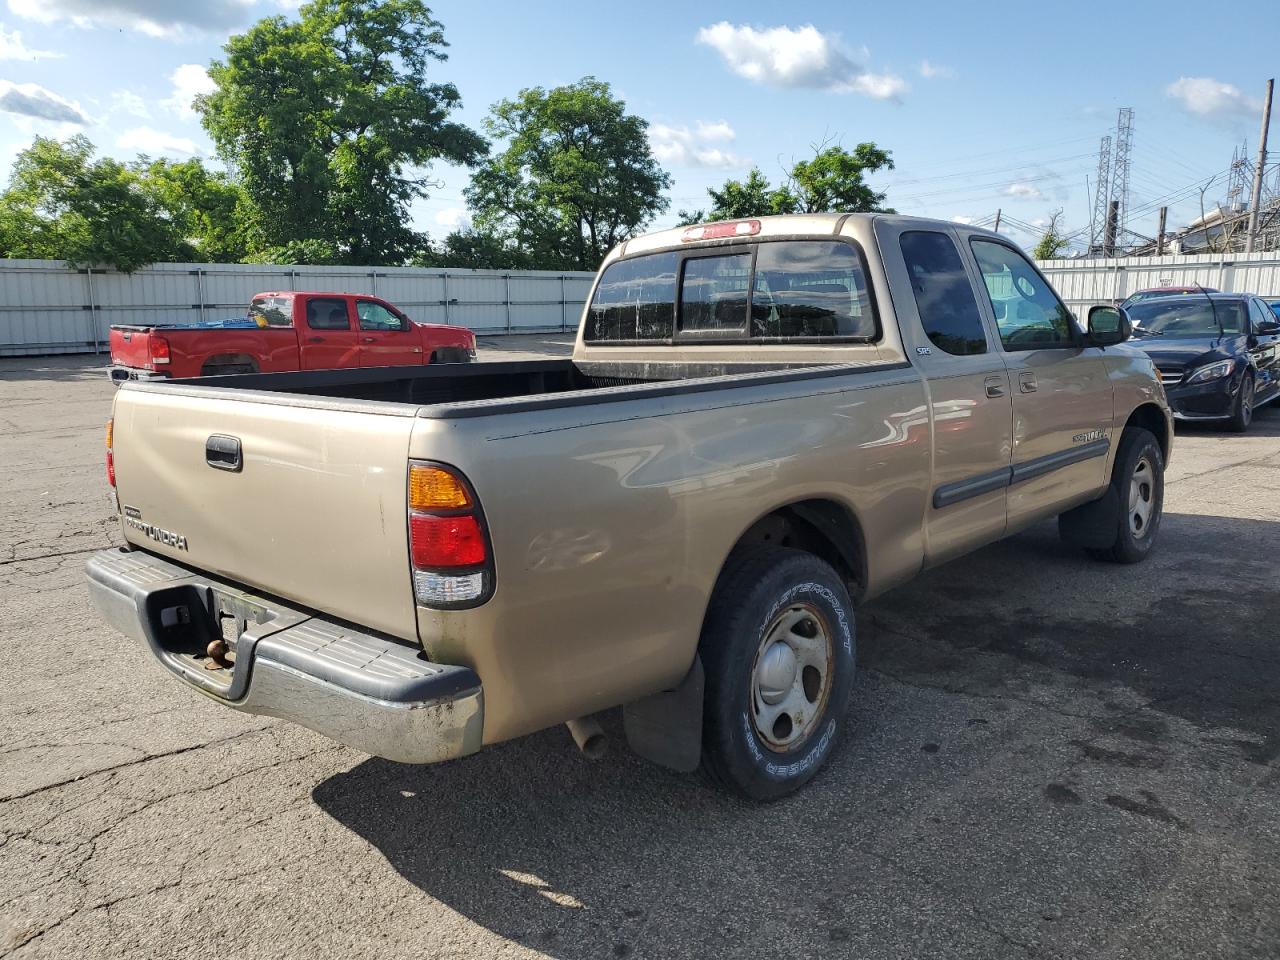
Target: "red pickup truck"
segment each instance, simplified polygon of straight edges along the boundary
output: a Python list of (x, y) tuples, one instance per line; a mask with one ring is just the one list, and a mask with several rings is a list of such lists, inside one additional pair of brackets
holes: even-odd
[(263, 292), (253, 297), (246, 317), (210, 324), (162, 326), (114, 325), (110, 328), (111, 378), (117, 382), (132, 379), (182, 378), (228, 374), (407, 365), (447, 362), (468, 362), (476, 358), (475, 334), (464, 328), (413, 322), (391, 303), (373, 296), (335, 292)]

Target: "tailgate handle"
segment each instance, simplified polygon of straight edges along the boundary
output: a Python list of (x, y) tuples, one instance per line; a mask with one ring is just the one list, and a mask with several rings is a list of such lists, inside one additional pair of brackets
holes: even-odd
[(237, 472), (241, 471), (243, 464), (242, 458), (241, 443), (238, 438), (224, 435), (211, 435), (206, 442), (206, 461), (208, 465), (217, 469)]

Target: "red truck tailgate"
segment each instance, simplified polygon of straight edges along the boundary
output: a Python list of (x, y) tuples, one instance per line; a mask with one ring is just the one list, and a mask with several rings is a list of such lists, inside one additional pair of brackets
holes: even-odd
[(114, 365), (137, 368), (146, 368), (150, 361), (150, 329), (141, 327), (119, 327), (113, 326), (110, 330), (109, 339), (111, 359)]

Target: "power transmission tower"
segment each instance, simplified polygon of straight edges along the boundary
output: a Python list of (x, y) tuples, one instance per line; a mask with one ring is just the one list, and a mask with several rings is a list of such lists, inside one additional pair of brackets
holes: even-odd
[(1226, 202), (1227, 210), (1232, 213), (1238, 212), (1242, 203), (1244, 192), (1250, 173), (1250, 166), (1247, 156), (1247, 140), (1238, 147), (1233, 148), (1233, 158), (1231, 163)]
[(1112, 139), (1110, 135), (1101, 137), (1097, 171), (1095, 179), (1095, 191), (1091, 220), (1090, 252), (1097, 252), (1101, 247), (1108, 213), (1111, 183), (1111, 153)]
[(1112, 165), (1111, 200), (1118, 201), (1119, 207), (1116, 225), (1117, 235), (1123, 243), (1127, 232), (1127, 222), (1129, 211), (1130, 155), (1132, 144), (1134, 111), (1131, 107), (1119, 108), (1114, 156)]

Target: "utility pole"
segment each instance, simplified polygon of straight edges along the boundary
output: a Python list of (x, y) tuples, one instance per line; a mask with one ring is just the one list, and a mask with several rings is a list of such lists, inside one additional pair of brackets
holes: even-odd
[(1165, 236), (1168, 206), (1159, 207), (1158, 226), (1156, 237), (1156, 250), (1157, 256), (1163, 256), (1165, 252)]
[(1120, 200), (1111, 200), (1108, 205), (1102, 244), (1102, 253), (1104, 257), (1111, 257), (1115, 255), (1115, 251), (1117, 231), (1117, 224), (1120, 204)]
[(1274, 83), (1274, 79), (1269, 79), (1267, 83), (1259, 142), (1259, 150), (1254, 172), (1248, 225), (1245, 248), (1246, 254), (1253, 251), (1258, 228), (1264, 172), (1267, 155), (1267, 143)]
[(993, 228), (993, 232), (998, 233), (1000, 228), (1002, 211), (999, 207), (996, 214)]

